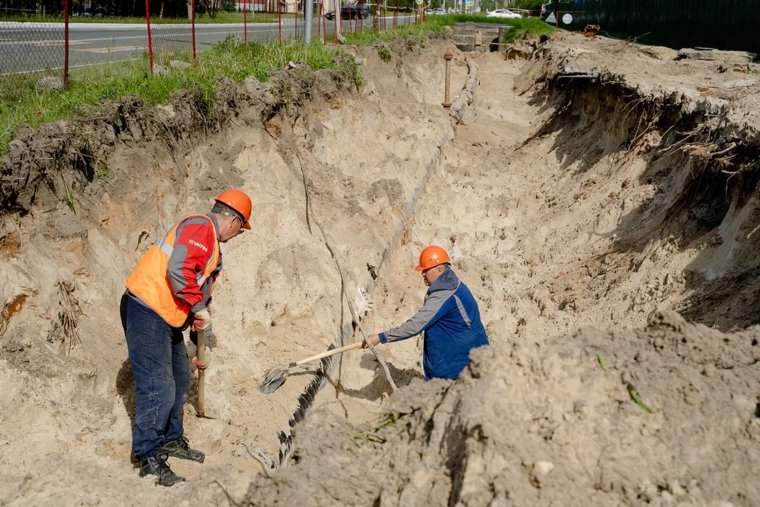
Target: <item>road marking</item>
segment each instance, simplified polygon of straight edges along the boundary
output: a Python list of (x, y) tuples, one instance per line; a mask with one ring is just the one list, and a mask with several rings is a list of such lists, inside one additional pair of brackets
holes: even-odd
[(147, 49), (143, 46), (113, 46), (106, 48), (84, 48), (76, 49), (76, 53), (85, 53), (106, 54), (114, 52), (126, 51), (143, 50)]

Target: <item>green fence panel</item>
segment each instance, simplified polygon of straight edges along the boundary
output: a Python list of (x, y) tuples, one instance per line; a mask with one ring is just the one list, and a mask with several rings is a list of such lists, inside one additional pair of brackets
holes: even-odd
[(573, 20), (570, 25), (559, 24), (568, 28), (582, 28), (587, 24), (599, 24), (604, 32), (622, 33), (634, 38), (645, 38), (650, 41), (675, 47), (711, 47), (719, 49), (744, 50), (760, 53), (760, 0), (578, 0), (574, 4), (558, 3), (560, 20), (564, 13), (571, 13)]

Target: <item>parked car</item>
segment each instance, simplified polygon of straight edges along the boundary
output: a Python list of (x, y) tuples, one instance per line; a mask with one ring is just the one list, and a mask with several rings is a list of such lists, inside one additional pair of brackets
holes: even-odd
[(354, 19), (365, 19), (369, 17), (369, 4), (354, 4), (352, 5), (346, 5), (341, 8), (341, 19), (345, 20)]
[(327, 10), (324, 15), (327, 20), (333, 20), (335, 17), (335, 12), (332, 10)]
[(507, 9), (497, 9), (487, 13), (487, 17), (490, 18), (518, 19), (523, 17), (519, 14), (514, 12)]
[(446, 12), (444, 8), (440, 7), (438, 8), (433, 9), (428, 13), (434, 15), (439, 15), (446, 14)]

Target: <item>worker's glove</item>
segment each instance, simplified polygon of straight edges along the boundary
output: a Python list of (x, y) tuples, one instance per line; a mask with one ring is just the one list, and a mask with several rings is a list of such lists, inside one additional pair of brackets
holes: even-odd
[(209, 366), (210, 362), (210, 356), (207, 356), (206, 361), (205, 363), (201, 363), (196, 356), (191, 359), (191, 363), (199, 370), (204, 370)]
[(204, 331), (210, 328), (211, 324), (211, 317), (208, 309), (204, 308), (194, 314), (194, 318), (192, 326), (192, 330), (197, 331)]

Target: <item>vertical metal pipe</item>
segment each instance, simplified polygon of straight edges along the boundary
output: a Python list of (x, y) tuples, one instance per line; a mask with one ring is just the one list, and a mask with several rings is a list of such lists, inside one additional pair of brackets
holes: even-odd
[(64, 90), (68, 89), (69, 73), (69, 0), (64, 0), (64, 29), (65, 33), (64, 56), (64, 77), (63, 75)]
[(325, 4), (323, 1), (319, 3), (319, 18), (322, 23), (322, 42), (327, 45), (327, 22), (325, 19)]
[(145, 0), (146, 20), (147, 29), (148, 49), (150, 69), (151, 76), (153, 76), (154, 71), (153, 66), (153, 55), (152, 38), (150, 22), (150, 9), (149, 0)]
[(281, 0), (276, 0), (277, 2), (278, 8), (278, 42), (281, 43), (282, 41), (282, 17)]
[(334, 19), (335, 25), (335, 40), (337, 41), (340, 39), (342, 30), (341, 13), (341, 4), (340, 0), (333, 0)]
[(246, 50), (248, 46), (247, 22), (247, 19), (248, 1), (244, 0), (243, 6), (244, 22), (244, 46)]
[(314, 0), (305, 0), (304, 9), (304, 43), (308, 45), (311, 43), (312, 36), (313, 16), (313, 6)]
[(193, 66), (195, 66), (197, 58), (196, 39), (196, 34), (195, 19), (196, 11), (195, 0), (191, 0), (191, 10), (192, 36), (193, 58)]
[(444, 98), (443, 107), (448, 108), (451, 106), (450, 97), (450, 63), (453, 58), (453, 54), (450, 49), (445, 52), (443, 56), (445, 63), (445, 81)]

